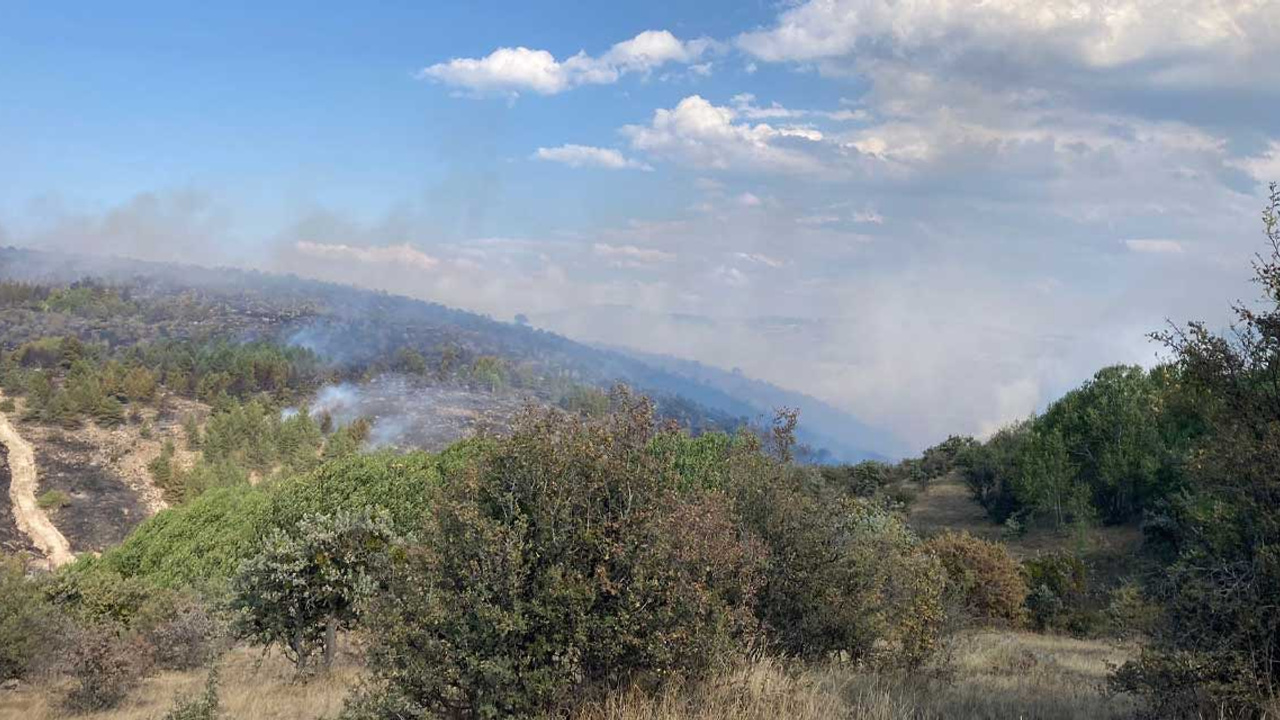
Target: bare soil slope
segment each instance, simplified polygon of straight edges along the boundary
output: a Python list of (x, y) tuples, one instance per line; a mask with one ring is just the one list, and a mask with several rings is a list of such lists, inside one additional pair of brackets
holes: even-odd
[(74, 558), (67, 540), (36, 502), (39, 483), (34, 451), (31, 445), (21, 436), (5, 414), (0, 413), (0, 443), (7, 447), (10, 478), (8, 496), (15, 524), (19, 530), (28, 536), (33, 544), (54, 567), (71, 562)]

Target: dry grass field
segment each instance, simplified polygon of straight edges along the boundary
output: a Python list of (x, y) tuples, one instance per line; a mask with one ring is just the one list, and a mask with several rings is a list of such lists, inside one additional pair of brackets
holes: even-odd
[(1107, 643), (1015, 632), (988, 631), (963, 634), (954, 639), (952, 662), (946, 667), (929, 669), (905, 677), (869, 675), (838, 665), (795, 669), (768, 658), (691, 687), (676, 688), (656, 697), (639, 693), (620, 694), (580, 711), (572, 720), (758, 720), (785, 718), (797, 720), (841, 719), (874, 720), (1003, 720), (1016, 718), (1109, 720), (1130, 717), (1136, 706), (1129, 698), (1103, 696), (1102, 687), (1109, 669), (1126, 658), (1132, 649)]
[[(796, 666), (766, 658), (703, 682), (670, 689), (657, 697), (638, 692), (620, 693), (580, 710), (570, 720), (808, 720), (854, 718), (861, 720), (1005, 719), (1014, 718), (1106, 720), (1125, 717), (1134, 709), (1128, 698), (1105, 698), (1100, 690), (1110, 667), (1126, 658), (1132, 649), (1112, 644), (1017, 632), (986, 631), (961, 634), (954, 639), (950, 663), (906, 676), (869, 675), (844, 665)], [(224, 660), (220, 695), (223, 717), (238, 720), (307, 720), (336, 716), (349, 689), (359, 681), (359, 669), (353, 662), (344, 663), (329, 676), (306, 683), (294, 682), (289, 665), (281, 658), (238, 648)], [(119, 710), (81, 716), (85, 720), (159, 720), (178, 697), (196, 695), (203, 689), (204, 672), (162, 674), (146, 681)], [(58, 687), (25, 686), (13, 691), (0, 691), (0, 719), (49, 720), (63, 717), (57, 706)]]
[(1056, 529), (1045, 526), (1034, 527), (1016, 538), (1004, 536), (1002, 527), (989, 519), (980, 505), (974, 501), (963, 481), (955, 473), (934, 479), (924, 485), (908, 484), (915, 497), (908, 510), (908, 522), (921, 536), (930, 537), (944, 531), (964, 531), (980, 538), (1005, 544), (1016, 559), (1023, 560), (1041, 553), (1063, 550), (1070, 550), (1093, 560), (1103, 560), (1114, 557), (1131, 557), (1140, 548), (1142, 541), (1141, 531), (1133, 525), (1090, 527), (1083, 536), (1069, 528)]
[[(224, 659), (220, 672), (220, 700), (223, 718), (239, 720), (308, 720), (337, 716), (348, 691), (358, 680), (361, 670), (352, 662), (341, 663), (326, 677), (305, 684), (295, 681), (291, 664), (278, 654), (266, 655), (247, 648), (236, 648)], [(160, 720), (178, 699), (197, 696), (204, 691), (206, 671), (181, 673), (166, 672), (148, 679), (118, 708), (112, 711), (76, 716), (81, 720)], [(58, 704), (59, 684), (44, 685), (23, 685), (14, 691), (0, 690), (0, 720), (53, 720), (67, 717)]]

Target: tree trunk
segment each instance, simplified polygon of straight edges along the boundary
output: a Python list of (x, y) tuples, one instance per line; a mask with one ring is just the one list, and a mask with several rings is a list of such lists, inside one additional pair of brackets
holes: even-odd
[(323, 663), (326, 670), (331, 667), (336, 653), (337, 641), (336, 633), (337, 627), (337, 623), (336, 618), (331, 617), (326, 620), (326, 624), (323, 657)]
[(304, 640), (302, 628), (298, 627), (295, 631), (293, 641), (293, 646), (296, 656), (296, 669), (299, 674), (305, 672), (307, 666), (308, 654), (308, 650)]

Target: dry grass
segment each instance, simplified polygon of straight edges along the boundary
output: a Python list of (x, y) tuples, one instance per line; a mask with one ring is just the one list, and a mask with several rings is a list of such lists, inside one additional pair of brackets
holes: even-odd
[[(1127, 658), (1132, 649), (1107, 643), (1017, 632), (986, 631), (961, 634), (952, 641), (950, 663), (906, 676), (865, 674), (847, 665), (801, 666), (765, 658), (704, 682), (671, 688), (656, 696), (637, 691), (620, 693), (581, 709), (570, 720), (823, 720), (827, 719), (890, 720), (964, 720), (1021, 718), (1111, 720), (1129, 716), (1135, 705), (1127, 698), (1104, 698), (1100, 689), (1111, 666)], [(330, 676), (304, 684), (294, 682), (290, 665), (277, 655), (259, 663), (260, 654), (243, 648), (233, 651), (223, 664), (220, 697), (224, 719), (310, 720), (335, 716), (360, 675), (359, 666), (348, 658)], [(81, 717), (87, 720), (154, 720), (163, 716), (177, 697), (197, 695), (203, 688), (205, 672), (165, 673), (147, 681), (121, 709)], [(11, 692), (0, 691), (0, 719), (47, 720), (63, 717), (56, 706), (60, 685), (41, 688), (27, 687)]]
[(1142, 533), (1135, 525), (1090, 527), (1083, 537), (1071, 530), (1037, 526), (1018, 537), (1007, 538), (1002, 536), (1003, 528), (990, 520), (959, 477), (955, 473), (932, 480), (923, 486), (913, 484), (909, 487), (917, 494), (908, 509), (908, 523), (925, 538), (949, 530), (967, 532), (982, 539), (1003, 542), (1015, 558), (1021, 560), (1049, 552), (1067, 550), (1078, 553), (1088, 558), (1103, 561), (1109, 558), (1131, 558), (1142, 544)]
[[(310, 720), (337, 715), (349, 690), (358, 680), (360, 672), (357, 665), (341, 662), (330, 675), (307, 683), (295, 682), (291, 664), (277, 654), (263, 658), (260, 652), (241, 648), (232, 652), (224, 661), (220, 674), (220, 700), (223, 718), (233, 719)], [(119, 709), (79, 716), (82, 720), (158, 720), (173, 706), (176, 698), (196, 696), (203, 691), (206, 675), (204, 671), (181, 673), (164, 673), (149, 679)], [(24, 686), (13, 692), (0, 691), (0, 720), (50, 720), (67, 717), (58, 707), (59, 683), (43, 687)]]
[(1096, 720), (1129, 717), (1135, 706), (1129, 698), (1106, 698), (1100, 690), (1110, 667), (1128, 657), (1129, 649), (1103, 643), (1021, 633), (983, 632), (962, 635), (955, 639), (953, 661), (944, 673), (936, 669), (902, 677), (859, 673), (846, 666), (836, 665), (795, 670), (768, 658), (704, 683), (670, 690), (656, 696), (635, 692), (613, 696), (578, 713), (573, 720), (761, 720), (786, 717), (801, 720), (856, 718), (860, 720), (912, 720), (1036, 718), (1046, 720), (1084, 718)]

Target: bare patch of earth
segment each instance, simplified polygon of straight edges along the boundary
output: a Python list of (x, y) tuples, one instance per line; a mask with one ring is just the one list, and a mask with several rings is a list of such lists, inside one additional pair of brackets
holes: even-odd
[(13, 554), (22, 553), (39, 555), (38, 551), (31, 542), (29, 537), (17, 527), (12, 510), (9, 498), (11, 476), (8, 460), (8, 449), (0, 443), (0, 507), (3, 511), (0, 515), (0, 552)]
[(39, 492), (61, 491), (69, 498), (67, 504), (50, 513), (50, 518), (77, 552), (91, 551), (99, 552), (121, 541), (135, 526), (148, 517), (147, 508), (136, 493), (106, 466), (94, 460), (96, 447), (76, 437), (78, 431), (46, 430), (40, 440), (33, 442), (39, 474)]

